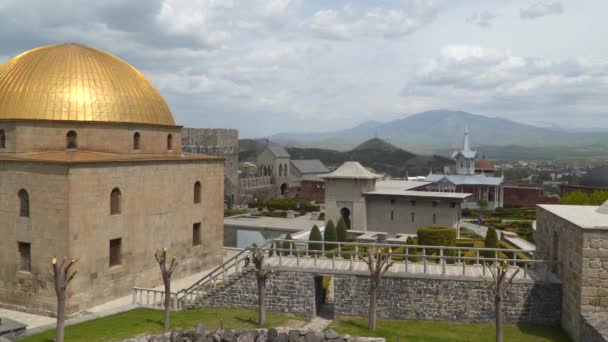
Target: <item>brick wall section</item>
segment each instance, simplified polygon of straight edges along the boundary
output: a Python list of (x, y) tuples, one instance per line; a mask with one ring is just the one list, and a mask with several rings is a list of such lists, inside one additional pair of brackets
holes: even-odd
[[(315, 316), (315, 311), (314, 300), (315, 296), (314, 289), (314, 273), (281, 272), (269, 278), (266, 285), (266, 307), (268, 311), (296, 313), (311, 317)], [(250, 272), (209, 299), (205, 306), (218, 307), (257, 308), (257, 286), (254, 272)]]
[[(444, 320), (449, 321), (486, 322), (494, 321), (494, 299), (489, 290), (482, 280), (474, 279), (462, 279), (431, 277), (424, 278), (411, 276), (407, 277), (396, 276), (383, 278), (378, 295), (378, 317), (394, 319)], [(523, 322), (547, 325), (560, 325), (561, 291), (560, 284), (543, 284), (527, 281), (525, 282), (514, 282), (507, 292), (504, 305), (505, 321), (510, 322)], [(335, 315), (340, 316), (364, 316), (368, 315), (369, 289), (369, 277), (361, 275), (340, 275), (334, 279), (335, 303)]]
[[(378, 304), (378, 315), (383, 318), (398, 319), (416, 319), (479, 322), (486, 322), (494, 320), (494, 300), (486, 286), (481, 279), (470, 279), (407, 275), (384, 277), (379, 291)], [(508, 322), (525, 322), (548, 325), (559, 325), (561, 306), (561, 285), (557, 283), (537, 283), (530, 281), (521, 281), (513, 284), (505, 302), (505, 317)], [(267, 286), (267, 310), (274, 311), (298, 313), (310, 316), (315, 314), (314, 278), (317, 272), (293, 271), (280, 271), (277, 276), (269, 280)], [(369, 291), (369, 275), (334, 274), (334, 301), (336, 316), (364, 316), (368, 315)], [(203, 306), (253, 308), (257, 307), (257, 292), (254, 273), (249, 273), (214, 296)]]

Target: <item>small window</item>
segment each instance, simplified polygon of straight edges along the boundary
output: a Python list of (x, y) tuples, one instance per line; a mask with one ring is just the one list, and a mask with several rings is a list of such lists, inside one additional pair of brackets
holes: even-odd
[(411, 222), (415, 222), (415, 214), (413, 211), (411, 214)]
[(19, 214), (20, 212), (20, 217), (30, 217), (29, 195), (25, 189), (21, 189), (18, 194), (19, 198), (20, 208)]
[(194, 194), (193, 202), (196, 204), (201, 203), (201, 183), (198, 181), (196, 181), (194, 185)]
[(432, 219), (433, 220), (433, 224), (436, 224), (436, 214), (433, 214)]
[(167, 137), (167, 150), (169, 151), (173, 150), (173, 139), (172, 134), (169, 134)]
[(395, 211), (391, 210), (390, 215), (390, 220), (393, 221), (394, 219), (394, 212)]
[(283, 164), (279, 165), (279, 176), (283, 176), (283, 165), (281, 165)]
[(194, 224), (193, 225), (193, 229), (192, 233), (193, 235), (192, 240), (192, 244), (193, 246), (197, 246), (201, 245), (201, 223), (196, 223)]
[(118, 188), (114, 188), (111, 193), (110, 204), (110, 214), (113, 215), (117, 215), (121, 214), (121, 192)]
[(432, 201), (432, 205), (433, 207), (437, 207), (437, 201)]
[(121, 265), (122, 262), (121, 257), (122, 259), (121, 250), (121, 238), (116, 239), (110, 240), (109, 249), (109, 266), (111, 267), (119, 265)]
[(0, 130), (0, 148), (4, 149), (6, 146), (6, 138), (4, 130)]
[(139, 132), (135, 132), (133, 138), (133, 149), (136, 150), (140, 150), (140, 134)]
[(75, 131), (69, 131), (66, 135), (66, 148), (69, 149), (76, 149), (78, 148), (77, 139), (77, 135)]
[(456, 208), (456, 203), (455, 202), (451, 202), (450, 205), (451, 208)]
[(29, 243), (22, 242), (18, 242), (19, 262), (19, 271), (30, 272), (31, 272), (31, 244)]
[(416, 201), (415, 200), (411, 200), (410, 202), (412, 207), (415, 207), (416, 205)]
[(391, 205), (394, 205), (395, 203), (395, 199), (391, 199), (390, 201)]

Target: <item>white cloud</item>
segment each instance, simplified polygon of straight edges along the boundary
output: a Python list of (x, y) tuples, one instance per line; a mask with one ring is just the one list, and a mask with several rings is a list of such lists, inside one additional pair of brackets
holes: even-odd
[(316, 37), (333, 40), (350, 40), (358, 36), (382, 36), (386, 38), (398, 38), (412, 33), (435, 19), (439, 9), (438, 3), (434, 1), (403, 1), (400, 6), (391, 8), (383, 7), (375, 7), (371, 8), (346, 5), (339, 9), (328, 9), (317, 11), (313, 16), (310, 23), (311, 30)]
[(491, 27), (494, 21), (498, 16), (498, 15), (492, 12), (485, 10), (486, 11), (478, 12), (473, 12), (466, 20), (467, 23), (471, 23), (478, 26), (482, 28), (487, 28)]
[(563, 6), (560, 0), (554, 2), (546, 3), (538, 2), (531, 5), (525, 8), (520, 8), (520, 18), (526, 20), (536, 19), (542, 17), (551, 15), (555, 15), (563, 13)]

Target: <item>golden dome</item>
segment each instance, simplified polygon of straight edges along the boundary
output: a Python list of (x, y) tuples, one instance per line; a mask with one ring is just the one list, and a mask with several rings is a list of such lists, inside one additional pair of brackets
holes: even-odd
[(18, 55), (0, 66), (0, 119), (66, 120), (100, 122), (120, 122), (171, 125), (176, 125), (170, 110), (160, 94), (144, 76), (132, 66), (118, 58), (105, 52), (78, 44), (61, 44), (36, 48)]

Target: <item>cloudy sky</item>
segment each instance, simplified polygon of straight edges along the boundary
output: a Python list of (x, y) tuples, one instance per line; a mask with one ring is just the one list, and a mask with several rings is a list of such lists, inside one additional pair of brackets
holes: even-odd
[(0, 62), (36, 46), (66, 42), (78, 42), (108, 51), (126, 60), (148, 76), (168, 102), (178, 123), (186, 126), (239, 128), (242, 136), (262, 136), (284, 131), (326, 131), (350, 127), (368, 120), (388, 121), (426, 110), (442, 108), (464, 110), (483, 115), (504, 117), (536, 125), (566, 127), (608, 127), (608, 19), (608, 1), (500, 0), (351, 0), (114, 0), (92, 1), (60, 0), (0, 0)]

